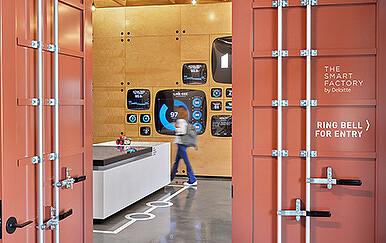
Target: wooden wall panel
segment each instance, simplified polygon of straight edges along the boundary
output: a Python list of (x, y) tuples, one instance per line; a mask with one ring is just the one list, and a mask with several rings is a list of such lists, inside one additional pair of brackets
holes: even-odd
[(178, 37), (174, 36), (155, 36), (151, 37), (132, 37), (126, 46), (126, 79), (134, 86), (173, 86), (176, 82), (180, 80), (180, 55), (181, 57), (180, 41)]
[(181, 6), (181, 27), (183, 31), (184, 29), (186, 34), (204, 34), (227, 33), (231, 33), (232, 18), (231, 9), (231, 3), (225, 3), (223, 4), (207, 4), (201, 5), (199, 4), (195, 6), (189, 5), (185, 5)]
[(125, 83), (125, 42), (125, 38), (94, 38), (93, 47), (93, 82), (94, 86), (105, 86), (109, 87), (114, 86), (123, 86)]
[(126, 8), (126, 34), (129, 34), (131, 36), (152, 36), (169, 35), (180, 34), (180, 25), (181, 11), (180, 6), (149, 6), (147, 7), (134, 7)]
[(190, 35), (188, 36), (182, 36), (181, 39), (181, 60), (184, 61), (209, 61), (210, 55), (210, 49), (211, 51), (210, 44), (209, 35)]
[(119, 37), (124, 36), (125, 28), (125, 8), (112, 8), (110, 9), (96, 9), (93, 13), (93, 31), (94, 37)]

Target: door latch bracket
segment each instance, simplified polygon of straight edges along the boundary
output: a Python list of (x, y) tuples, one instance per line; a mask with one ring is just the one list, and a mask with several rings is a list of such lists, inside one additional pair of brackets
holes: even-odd
[(362, 185), (362, 181), (361, 180), (357, 180), (339, 179), (333, 179), (332, 174), (332, 169), (333, 168), (329, 167), (327, 169), (327, 178), (307, 178), (306, 181), (307, 183), (312, 184), (327, 184), (327, 188), (332, 190), (332, 186), (335, 185), (343, 185), (360, 186)]

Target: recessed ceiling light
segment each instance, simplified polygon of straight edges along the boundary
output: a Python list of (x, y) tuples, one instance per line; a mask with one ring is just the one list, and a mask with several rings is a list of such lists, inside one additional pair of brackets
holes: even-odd
[(192, 0), (192, 4), (195, 5), (197, 4), (197, 1), (196, 0)]

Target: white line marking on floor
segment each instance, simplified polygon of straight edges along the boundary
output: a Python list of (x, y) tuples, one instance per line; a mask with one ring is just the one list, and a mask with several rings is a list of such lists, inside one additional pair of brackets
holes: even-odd
[(170, 200), (182, 192), (188, 188), (189, 187), (185, 187), (185, 186), (170, 196), (163, 200), (163, 202), (169, 201)]
[[(94, 233), (111, 234), (117, 234), (119, 233), (137, 221), (138, 220), (133, 219), (121, 226), (117, 229), (113, 231), (94, 230), (93, 231)], [(179, 190), (170, 196), (163, 200), (161, 201), (165, 202), (170, 200), (178, 195), (188, 188), (184, 186), (184, 187)], [(158, 207), (152, 207), (150, 208), (143, 213), (149, 213), (153, 211), (153, 210), (157, 208)]]
[(167, 185), (167, 187), (181, 187), (181, 188), (185, 186), (181, 185), (175, 184), (173, 185)]

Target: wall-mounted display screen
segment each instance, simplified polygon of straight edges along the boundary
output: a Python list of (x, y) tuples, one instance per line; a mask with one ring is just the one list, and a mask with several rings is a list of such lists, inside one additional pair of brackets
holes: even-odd
[(140, 117), (140, 122), (143, 123), (149, 123), (151, 122), (151, 118), (150, 114), (141, 114)]
[(222, 110), (222, 102), (220, 101), (212, 101), (211, 104), (211, 110), (217, 111)]
[(137, 121), (137, 115), (135, 114), (127, 114), (126, 119), (128, 123), (136, 123)]
[(207, 65), (204, 63), (187, 63), (183, 65), (182, 73), (183, 81), (184, 84), (192, 85), (196, 85), (205, 84), (207, 81)]
[(176, 122), (178, 115), (178, 107), (181, 106), (185, 107), (188, 111), (189, 122), (191, 122), (196, 128), (198, 136), (199, 135), (204, 133), (206, 128), (207, 112), (207, 107), (206, 96), (204, 92), (197, 90), (178, 89), (174, 90), (164, 90), (157, 92), (155, 102), (154, 118), (155, 124), (156, 129), (158, 133), (168, 135), (174, 135), (175, 129), (173, 122)]
[(212, 57), (211, 61), (212, 71), (213, 78), (215, 82), (221, 83), (232, 84), (232, 36), (227, 37), (223, 37), (215, 39), (212, 45)]
[(146, 89), (131, 89), (127, 91), (127, 108), (131, 110), (146, 110), (150, 109), (150, 90)]
[(228, 111), (232, 111), (232, 101), (227, 101), (225, 107), (226, 110)]
[(232, 116), (230, 115), (213, 115), (211, 119), (211, 132), (212, 136), (221, 137), (231, 137), (232, 135)]
[(212, 88), (211, 91), (211, 97), (218, 98), (222, 97), (222, 89), (220, 88)]
[(232, 96), (232, 88), (227, 88), (226, 91), (226, 97), (231, 98)]

